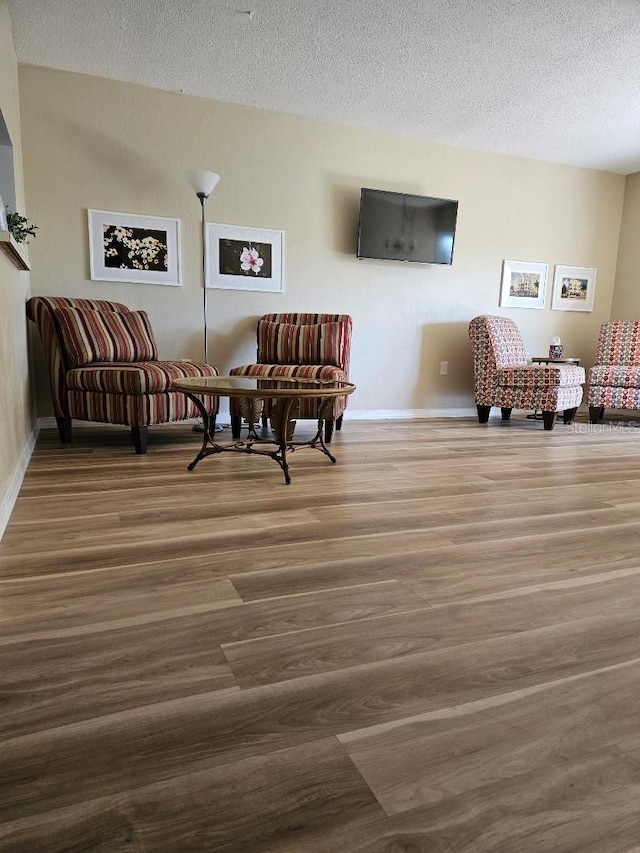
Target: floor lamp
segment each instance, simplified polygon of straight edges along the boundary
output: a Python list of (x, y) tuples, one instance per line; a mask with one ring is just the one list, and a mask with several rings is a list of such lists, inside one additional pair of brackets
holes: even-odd
[(205, 206), (210, 194), (220, 180), (220, 176), (216, 173), (205, 171), (193, 171), (188, 174), (189, 183), (195, 191), (201, 205), (201, 232), (202, 267), (203, 301), (204, 343), (204, 362), (208, 364), (208, 317), (207, 294), (206, 247), (206, 231)]
[[(208, 298), (206, 256), (206, 231), (205, 206), (210, 194), (220, 180), (220, 176), (216, 173), (205, 171), (193, 171), (188, 173), (188, 179), (190, 184), (195, 191), (201, 205), (201, 240), (202, 262), (203, 306), (204, 350), (204, 363), (208, 364)], [(193, 429), (201, 432), (202, 426), (198, 423)], [(216, 423), (216, 430), (222, 429), (220, 425)]]

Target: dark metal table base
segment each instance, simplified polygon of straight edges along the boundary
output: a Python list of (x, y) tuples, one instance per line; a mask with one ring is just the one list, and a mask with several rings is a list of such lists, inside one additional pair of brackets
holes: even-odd
[[(210, 416), (202, 402), (197, 396), (185, 392), (187, 397), (196, 405), (203, 420), (203, 442), (200, 450), (194, 459), (187, 467), (189, 471), (193, 470), (200, 460), (210, 455), (226, 452), (240, 452), (268, 456), (278, 464), (283, 472), (286, 485), (291, 483), (287, 454), (301, 447), (311, 447), (317, 449), (329, 458), (333, 464), (337, 461), (327, 448), (323, 436), (325, 414), (332, 401), (331, 397), (324, 399), (320, 405), (317, 431), (309, 441), (293, 442), (293, 435), (296, 423), (295, 418), (299, 408), (298, 397), (285, 397), (276, 399), (271, 408), (271, 426), (273, 435), (272, 439), (260, 437), (255, 430), (254, 422), (259, 409), (257, 404), (262, 402), (254, 398), (240, 398), (241, 407), (245, 409), (243, 413), (248, 423), (248, 432), (247, 437), (228, 445), (217, 444), (213, 439), (216, 421), (215, 415)], [(270, 450), (263, 448), (267, 444), (276, 445), (276, 449)]]

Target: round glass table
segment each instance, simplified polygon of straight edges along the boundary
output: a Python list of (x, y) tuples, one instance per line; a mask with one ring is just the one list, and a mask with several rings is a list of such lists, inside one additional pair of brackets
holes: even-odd
[[(286, 485), (291, 481), (287, 454), (301, 447), (310, 447), (321, 451), (334, 464), (337, 460), (328, 449), (323, 438), (324, 421), (334, 398), (349, 395), (355, 390), (355, 384), (345, 381), (330, 381), (277, 377), (214, 376), (208, 377), (186, 378), (172, 382), (172, 389), (183, 392), (198, 408), (204, 426), (202, 446), (194, 459), (188, 466), (188, 470), (193, 470), (200, 460), (210, 455), (230, 451), (257, 454), (269, 457), (278, 463), (283, 472)], [(214, 441), (215, 415), (210, 416), (202, 397), (237, 397), (241, 414), (247, 425), (247, 437), (228, 444), (221, 444)], [(312, 397), (321, 399), (316, 433), (309, 441), (295, 441), (294, 436), (299, 400), (304, 397)], [(259, 417), (265, 399), (270, 400), (271, 424), (272, 436), (268, 438), (260, 437), (255, 430), (255, 423)]]

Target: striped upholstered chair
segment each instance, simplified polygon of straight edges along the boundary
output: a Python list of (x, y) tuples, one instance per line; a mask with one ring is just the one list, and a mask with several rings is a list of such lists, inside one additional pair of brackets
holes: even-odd
[(595, 365), (590, 369), (588, 378), (589, 384), (588, 399), (590, 423), (597, 423), (602, 417), (606, 408), (629, 410), (640, 410), (640, 320), (617, 320), (602, 324), (600, 331), (596, 354)]
[[(312, 313), (275, 313), (263, 315), (257, 324), (257, 359), (255, 363), (235, 367), (229, 372), (233, 375), (272, 377), (291, 377), (328, 380), (348, 380), (352, 324), (351, 316), (340, 314)], [(324, 439), (327, 444), (331, 441), (334, 425), (340, 431), (348, 396), (334, 399), (329, 415), (325, 418)], [(298, 419), (318, 419), (320, 401), (316, 399), (300, 399)], [(232, 399), (230, 403), (232, 433), (235, 438), (240, 437), (241, 417), (237, 401)], [(264, 425), (269, 417), (269, 402), (266, 398), (262, 415)]]
[(474, 361), (475, 399), (480, 423), (488, 423), (491, 406), (500, 406), (503, 419), (509, 420), (513, 408), (542, 411), (545, 430), (553, 429), (556, 412), (562, 410), (565, 425), (571, 422), (582, 400), (585, 375), (583, 367), (568, 364), (548, 365), (529, 365), (523, 340), (515, 322), (505, 317), (483, 315), (472, 319), (469, 328)]
[[(123, 304), (101, 300), (38, 296), (27, 300), (27, 317), (36, 324), (44, 348), (56, 421), (62, 443), (71, 443), (71, 419), (131, 426), (135, 451), (140, 454), (147, 452), (147, 426), (197, 417), (198, 412), (184, 394), (170, 390), (171, 381), (181, 378), (218, 375), (216, 369), (208, 365), (187, 360), (159, 361), (155, 339), (145, 311), (131, 311)], [(211, 412), (217, 411), (217, 398), (210, 398)]]

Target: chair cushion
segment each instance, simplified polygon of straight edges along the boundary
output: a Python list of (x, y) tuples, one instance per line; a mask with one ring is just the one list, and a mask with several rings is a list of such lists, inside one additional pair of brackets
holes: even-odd
[(342, 325), (338, 322), (315, 324), (291, 324), (260, 320), (258, 326), (259, 353), (263, 363), (280, 364), (339, 365), (341, 360), (343, 344)]
[(230, 375), (251, 376), (290, 377), (309, 379), (318, 379), (336, 381), (346, 381), (348, 377), (342, 369), (331, 365), (290, 365), (257, 363), (234, 367), (229, 371)]
[(189, 377), (216, 376), (218, 371), (212, 366), (186, 360), (179, 361), (160, 361), (141, 363), (122, 363), (94, 364), (70, 370), (65, 378), (68, 390), (126, 394), (133, 395), (169, 392), (173, 380)]
[(557, 388), (581, 385), (585, 380), (585, 373), (583, 368), (575, 365), (564, 365), (548, 366), (528, 365), (530, 366), (495, 370), (495, 381), (498, 386), (513, 386), (523, 388), (530, 387)]
[(580, 405), (583, 395), (582, 384), (560, 387), (544, 387), (540, 385), (526, 387), (514, 386), (502, 386), (494, 390), (494, 395), (486, 401), (485, 405), (493, 405), (510, 408), (525, 409), (545, 411), (555, 411), (576, 408)]
[(589, 372), (589, 384), (596, 386), (611, 386), (623, 388), (640, 388), (640, 366), (628, 365), (623, 364), (621, 365), (595, 365)]
[(63, 345), (70, 364), (75, 368), (97, 362), (146, 362), (156, 360), (158, 356), (157, 346), (147, 314), (143, 311), (134, 311), (122, 313), (111, 311), (99, 311), (62, 306), (56, 308), (54, 313), (59, 326)]
[[(281, 377), (330, 380), (335, 381), (345, 381), (349, 378), (341, 368), (329, 365), (289, 365), (256, 363), (234, 367), (229, 371), (230, 375), (270, 377)], [(300, 398), (297, 418), (301, 420), (308, 419), (317, 419), (319, 415), (320, 398)], [(345, 411), (349, 397), (345, 395), (331, 399), (329, 410), (325, 413), (325, 417), (337, 418)], [(238, 402), (237, 398), (231, 398), (229, 404), (230, 411), (232, 415), (240, 413)], [(265, 410), (268, 414), (268, 404), (265, 402)]]

